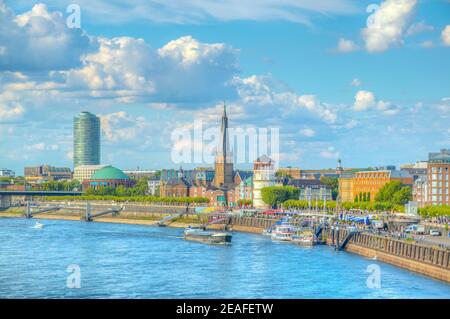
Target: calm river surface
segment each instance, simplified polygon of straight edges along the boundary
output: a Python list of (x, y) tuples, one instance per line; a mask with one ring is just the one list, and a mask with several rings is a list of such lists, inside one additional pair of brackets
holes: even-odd
[[(42, 229), (32, 229), (36, 221), (16, 218), (1, 218), (0, 223), (0, 298), (233, 298), (450, 298), (450, 285), (386, 264), (345, 252), (336, 252), (329, 247), (304, 248), (284, 243), (276, 243), (260, 235), (240, 233), (234, 233), (232, 246), (212, 246), (186, 241), (181, 238), (182, 229), (106, 223), (48, 220), (38, 220), (46, 226)], [(366, 282), (369, 275), (366, 268), (374, 263), (381, 268), (381, 289), (369, 289)], [(81, 287), (69, 289), (66, 284), (69, 274), (67, 267), (74, 264), (79, 266)]]

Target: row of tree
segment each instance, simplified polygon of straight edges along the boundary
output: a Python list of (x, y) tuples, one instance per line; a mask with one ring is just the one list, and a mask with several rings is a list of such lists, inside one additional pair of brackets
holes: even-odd
[(421, 208), (419, 208), (419, 214), (423, 217), (427, 218), (428, 217), (450, 217), (450, 206), (443, 205), (445, 206), (428, 206)]
[(369, 192), (360, 192), (359, 194), (355, 195), (355, 197), (354, 202), (370, 202), (371, 200), (371, 193)]
[(202, 203), (208, 203), (210, 199), (203, 197), (167, 197), (145, 196), (127, 196), (105, 195), (83, 195), (79, 196), (48, 196), (44, 198), (47, 200), (93, 200), (104, 201), (127, 202), (132, 202), (155, 203), (179, 204)]
[(134, 187), (126, 187), (122, 185), (115, 187), (107, 186), (103, 187), (99, 187), (95, 189), (93, 188), (88, 188), (85, 193), (86, 195), (115, 196), (123, 197), (127, 196), (131, 197), (138, 196), (143, 196), (147, 194), (148, 188), (148, 178), (140, 178), (137, 182)]
[(372, 211), (389, 211), (404, 212), (404, 205), (398, 205), (391, 202), (343, 202), (342, 204), (341, 202), (341, 207), (346, 210), (355, 209), (365, 210)]
[(52, 191), (81, 191), (81, 184), (76, 180), (68, 180), (70, 181), (63, 180), (65, 181), (52, 181), (44, 182), (44, 183), (33, 186), (33, 190)]
[[(288, 209), (305, 209), (309, 208), (309, 202), (304, 200), (297, 200), (291, 199), (286, 201), (282, 204), (283, 208)], [(336, 202), (334, 201), (327, 201), (326, 204), (326, 209), (327, 209), (331, 210), (336, 208)], [(323, 202), (318, 202), (319, 209), (323, 208)], [(312, 203), (312, 207), (310, 208), (314, 209), (315, 207), (315, 203)]]

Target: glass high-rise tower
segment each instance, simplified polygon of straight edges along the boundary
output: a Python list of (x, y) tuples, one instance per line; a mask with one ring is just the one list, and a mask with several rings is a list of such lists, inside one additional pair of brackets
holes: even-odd
[(81, 112), (79, 115), (74, 117), (74, 167), (82, 165), (100, 165), (100, 119), (92, 113), (86, 112)]

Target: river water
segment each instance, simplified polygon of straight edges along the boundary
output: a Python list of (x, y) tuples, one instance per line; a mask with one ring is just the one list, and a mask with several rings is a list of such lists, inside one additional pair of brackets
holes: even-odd
[[(37, 221), (17, 218), (1, 218), (0, 223), (0, 298), (450, 298), (450, 285), (383, 263), (345, 252), (337, 252), (327, 246), (304, 248), (286, 243), (276, 243), (260, 235), (234, 232), (231, 246), (213, 246), (182, 240), (182, 229), (108, 223), (49, 220), (38, 220), (46, 226), (42, 229), (31, 228)], [(369, 279), (375, 274), (367, 270), (380, 269), (380, 285)], [(80, 288), (67, 288), (78, 284)]]

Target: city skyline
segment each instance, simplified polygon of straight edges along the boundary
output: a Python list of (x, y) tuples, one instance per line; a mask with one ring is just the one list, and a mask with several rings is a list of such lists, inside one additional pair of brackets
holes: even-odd
[[(81, 13), (81, 30), (66, 28), (66, 7), (55, 1), (42, 1), (47, 5), (0, 0), (1, 23), (15, 31), (16, 37), (1, 33), (0, 68), (0, 148), (9, 150), (0, 154), (0, 166), (15, 170), (19, 174), (26, 165), (46, 164), (71, 167), (73, 155), (72, 120), (82, 110), (101, 116), (102, 131), (102, 162), (123, 168), (142, 167), (154, 169), (179, 167), (170, 158), (170, 132), (181, 127), (191, 127), (195, 119), (202, 119), (212, 127), (218, 126), (223, 100), (227, 100), (230, 127), (280, 127), (281, 166), (296, 166), (304, 168), (334, 168), (339, 156), (345, 167), (362, 167), (409, 163), (426, 159), (429, 152), (450, 147), (449, 111), (450, 61), (446, 58), (450, 49), (449, 4), (443, 1), (423, 2), (408, 0), (377, 1), (378, 11), (366, 12), (371, 1), (337, 1), (333, 4), (280, 4), (276, 16), (262, 6), (245, 16), (229, 10), (214, 10), (206, 5), (200, 8), (188, 1), (184, 3), (183, 14), (168, 5), (158, 10), (150, 0), (147, 4), (131, 4), (141, 14), (119, 15), (120, 5), (110, 7), (106, 16), (83, 1), (79, 2)], [(370, 28), (370, 17), (395, 29), (395, 36)], [(97, 6), (105, 6), (106, 2), (99, 1)], [(236, 32), (245, 26), (246, 33)], [(391, 12), (391, 20), (383, 20)], [(196, 163), (185, 167), (203, 165)], [(201, 15), (191, 14), (200, 10)], [(24, 48), (21, 55), (17, 48)]]

